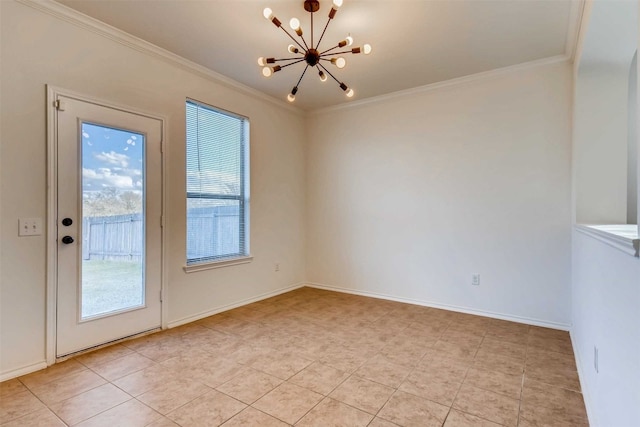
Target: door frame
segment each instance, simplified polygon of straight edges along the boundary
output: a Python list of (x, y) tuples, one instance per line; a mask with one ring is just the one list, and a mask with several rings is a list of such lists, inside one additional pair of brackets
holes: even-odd
[(56, 363), (57, 321), (57, 265), (58, 261), (57, 250), (57, 201), (58, 195), (57, 162), (58, 150), (56, 108), (55, 101), (59, 95), (97, 105), (136, 114), (161, 121), (161, 184), (162, 188), (161, 195), (161, 253), (160, 257), (161, 269), (161, 329), (167, 329), (167, 296), (166, 229), (165, 225), (166, 211), (166, 162), (164, 153), (166, 145), (166, 128), (167, 120), (164, 116), (97, 98), (51, 85), (46, 85), (47, 121), (47, 187), (46, 246), (46, 338), (45, 342), (46, 362), (48, 366)]

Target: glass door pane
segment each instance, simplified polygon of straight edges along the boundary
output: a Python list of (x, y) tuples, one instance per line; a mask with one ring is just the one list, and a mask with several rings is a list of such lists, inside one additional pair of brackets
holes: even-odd
[(144, 306), (145, 296), (144, 260), (145, 250), (145, 229), (144, 134), (82, 122), (82, 225), (81, 318), (84, 319), (137, 308)]

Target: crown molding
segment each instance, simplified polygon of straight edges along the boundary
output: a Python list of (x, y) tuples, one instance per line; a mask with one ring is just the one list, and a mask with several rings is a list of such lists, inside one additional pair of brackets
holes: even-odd
[(575, 61), (576, 54), (585, 10), (585, 0), (572, 0), (567, 30), (567, 34), (565, 48), (565, 54), (569, 57), (572, 62)]
[(89, 31), (103, 37), (140, 52), (151, 56), (224, 86), (267, 102), (291, 112), (304, 116), (306, 111), (245, 85), (196, 63), (105, 23), (52, 0), (16, 0), (17, 2)]
[(308, 113), (317, 114), (325, 114), (343, 110), (359, 108), (368, 105), (386, 102), (394, 99), (411, 97), (420, 94), (425, 93), (478, 81), (494, 78), (499, 76), (516, 72), (563, 62), (569, 63), (572, 59), (567, 55), (563, 54), (501, 68), (478, 73), (408, 89), (368, 98), (353, 102), (312, 110)]

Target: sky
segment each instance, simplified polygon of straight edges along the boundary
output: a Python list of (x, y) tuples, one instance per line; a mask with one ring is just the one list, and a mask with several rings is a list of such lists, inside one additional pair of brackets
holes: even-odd
[(113, 187), (121, 191), (142, 191), (143, 187), (144, 135), (132, 132), (86, 123), (82, 123), (82, 160), (83, 192), (93, 192), (100, 191), (106, 188)]

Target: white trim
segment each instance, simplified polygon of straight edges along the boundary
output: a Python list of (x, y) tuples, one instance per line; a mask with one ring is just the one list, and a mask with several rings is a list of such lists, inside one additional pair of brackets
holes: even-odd
[(475, 315), (503, 320), (566, 331), (570, 330), (570, 325), (568, 324), (553, 322), (530, 318), (481, 310), (458, 306), (408, 298), (392, 296), (387, 294), (351, 289), (317, 283), (307, 282), (306, 286), (314, 288), (344, 293), (387, 300), (416, 305)]
[(615, 229), (622, 226), (593, 225), (581, 224), (576, 224), (573, 228), (577, 231), (600, 241), (625, 253), (631, 256), (639, 257), (640, 247), (640, 241), (638, 238), (637, 225), (630, 225), (628, 228), (636, 229), (635, 234), (631, 233), (623, 233)]
[(357, 108), (374, 104), (386, 102), (392, 99), (410, 97), (415, 95), (460, 85), (466, 84), (477, 81), (494, 78), (502, 75), (548, 65), (570, 61), (570, 57), (566, 55), (555, 56), (505, 67), (447, 80), (386, 94), (381, 95), (343, 104), (312, 110), (311, 113), (316, 114), (324, 114), (347, 109)]
[(189, 265), (183, 266), (183, 270), (187, 273), (191, 273), (201, 271), (237, 265), (246, 264), (252, 262), (254, 256), (243, 256), (229, 259), (225, 259), (198, 264)]
[(585, 0), (573, 0), (571, 3), (571, 7), (569, 17), (565, 47), (565, 54), (572, 61), (575, 59), (576, 51), (585, 5)]
[(267, 102), (291, 112), (302, 115), (307, 113), (295, 106), (257, 90), (211, 70), (210, 69), (171, 52), (105, 23), (52, 0), (15, 0), (20, 3), (65, 21), (103, 37), (140, 52), (144, 53), (193, 73), (214, 82)]
[(47, 85), (47, 186), (47, 209), (46, 214), (47, 232), (46, 255), (46, 328), (45, 347), (46, 363), (51, 366), (56, 360), (56, 346), (57, 336), (56, 332), (57, 312), (57, 215), (57, 210), (57, 130), (56, 109), (54, 104), (58, 94), (58, 90), (52, 86)]
[[(46, 277), (46, 320), (45, 353), (47, 365), (53, 365), (56, 361), (56, 347), (57, 335), (56, 331), (57, 315), (57, 217), (57, 127), (55, 101), (58, 96), (63, 96), (135, 114), (157, 120), (162, 123), (161, 147), (165, 146), (167, 116), (165, 116), (110, 102), (51, 85), (46, 85), (47, 93), (47, 210)], [(166, 319), (168, 315), (167, 305), (167, 255), (165, 227), (161, 227), (161, 287), (162, 297), (160, 309), (161, 313), (161, 327), (166, 329)], [(161, 163), (162, 170), (161, 213), (162, 217), (166, 219), (166, 174), (164, 148)]]
[(587, 414), (588, 421), (590, 426), (595, 427), (599, 425), (596, 418), (595, 407), (592, 403), (591, 395), (588, 387), (586, 387), (587, 383), (585, 379), (584, 371), (578, 345), (576, 343), (573, 332), (573, 328), (569, 332), (576, 363), (580, 385)]
[(236, 308), (289, 292), (306, 286), (305, 282), (300, 282), (290, 286), (266, 293), (262, 294), (258, 296), (242, 300), (236, 303), (229, 304), (210, 310), (204, 311), (197, 314), (185, 317), (169, 322), (168, 327), (173, 328), (205, 318), (210, 316)]
[(48, 364), (44, 360), (36, 363), (19, 368), (4, 372), (0, 373), (0, 382), (8, 380), (47, 368)]

